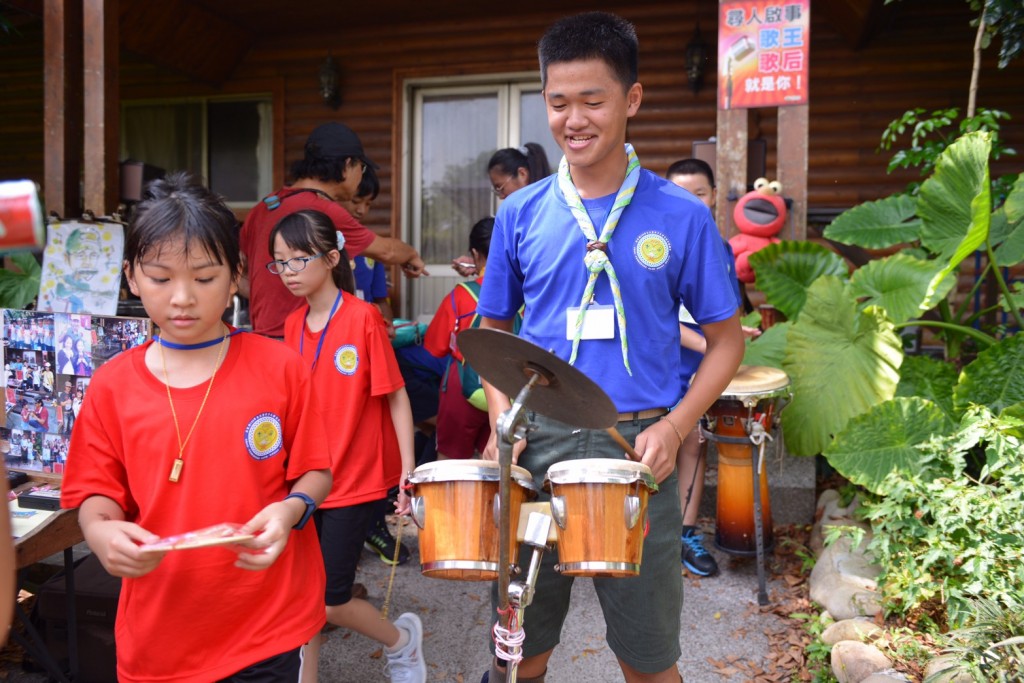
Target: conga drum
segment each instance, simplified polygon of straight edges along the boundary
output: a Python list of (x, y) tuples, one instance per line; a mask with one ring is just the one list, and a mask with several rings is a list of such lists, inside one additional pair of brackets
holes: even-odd
[(641, 463), (623, 460), (594, 458), (561, 462), (551, 466), (546, 474), (545, 489), (551, 490), (551, 514), (558, 528), (558, 571), (566, 575), (594, 577), (626, 577), (639, 575), (643, 543), (647, 525), (647, 504), (649, 496), (658, 490), (651, 469)]
[[(733, 380), (708, 412), (709, 438), (716, 442), (718, 455), (718, 483), (715, 546), (733, 555), (752, 556), (757, 554), (753, 459), (752, 449), (759, 448), (749, 438), (757, 429), (755, 421), (770, 434), (779, 401), (788, 394), (789, 378), (781, 369), (759, 366), (740, 366)], [(766, 470), (760, 462), (758, 475), (763, 549), (769, 549), (773, 546), (772, 520)]]
[[(419, 551), (422, 573), (428, 577), (455, 580), (478, 581), (492, 581), (498, 578), (499, 546), (499, 466), (496, 461), (472, 460), (447, 460), (428, 463), (416, 468), (407, 480), (412, 486), (412, 518), (419, 530)], [(518, 520), (523, 502), (536, 497), (537, 487), (529, 471), (513, 464), (511, 471), (510, 516)], [(509, 558), (515, 558), (517, 542), (514, 536), (508, 540)]]

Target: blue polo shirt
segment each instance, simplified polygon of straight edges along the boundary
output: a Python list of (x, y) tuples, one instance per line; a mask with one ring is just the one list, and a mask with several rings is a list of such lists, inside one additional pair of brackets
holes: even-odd
[(387, 298), (388, 292), (386, 273), (383, 263), (361, 256), (355, 257), (353, 271), (357, 293), (365, 301), (372, 303), (379, 299)]
[[(700, 325), (722, 321), (736, 313), (736, 301), (719, 234), (709, 211), (691, 193), (643, 169), (632, 202), (623, 212), (607, 250), (620, 282), (625, 311), (632, 378), (623, 365), (617, 324), (614, 339), (581, 341), (575, 366), (600, 386), (622, 412), (674, 405), (681, 396), (678, 309), (683, 300)], [(588, 279), (584, 259), (587, 241), (560, 192), (555, 175), (518, 190), (502, 203), (496, 216), (487, 269), (477, 310), (483, 317), (509, 320), (524, 303), (525, 313), (520, 336), (568, 361), (573, 343), (566, 336), (566, 309), (578, 306)], [(614, 195), (583, 202), (598, 232), (614, 201)], [(608, 306), (614, 302), (606, 274), (598, 278), (595, 294), (596, 303)]]

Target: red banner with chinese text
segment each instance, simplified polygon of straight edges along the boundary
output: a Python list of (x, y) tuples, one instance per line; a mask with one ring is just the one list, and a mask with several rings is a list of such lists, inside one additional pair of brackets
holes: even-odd
[(723, 0), (720, 4), (718, 54), (719, 79), (719, 109), (770, 107), (804, 104), (808, 102), (810, 0)]

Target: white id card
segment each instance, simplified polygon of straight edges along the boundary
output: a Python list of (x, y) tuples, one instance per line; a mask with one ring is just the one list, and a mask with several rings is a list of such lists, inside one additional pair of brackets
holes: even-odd
[[(582, 328), (581, 339), (614, 339), (615, 314), (613, 305), (608, 305), (591, 304), (587, 309)], [(566, 337), (569, 341), (574, 339), (576, 321), (580, 310), (579, 306), (566, 309)]]

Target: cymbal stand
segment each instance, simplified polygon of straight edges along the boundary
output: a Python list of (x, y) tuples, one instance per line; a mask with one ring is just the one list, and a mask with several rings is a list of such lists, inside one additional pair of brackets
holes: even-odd
[[(504, 629), (509, 629), (512, 613), (509, 604), (509, 592), (511, 559), (509, 551), (509, 540), (512, 536), (510, 513), (511, 483), (511, 472), (513, 448), (517, 441), (524, 439), (530, 428), (524, 407), (536, 382), (543, 381), (541, 374), (531, 372), (529, 381), (522, 387), (510, 408), (502, 413), (497, 420), (496, 427), (499, 456), (499, 565), (498, 569), (499, 625)], [(508, 681), (515, 681), (515, 661), (508, 663)]]
[[(537, 579), (541, 566), (542, 556), (547, 547), (548, 537), (552, 518), (542, 513), (531, 512), (528, 518), (524, 542), (532, 548), (532, 552), (529, 567), (524, 581), (511, 582), (508, 589), (508, 598), (509, 608), (514, 612), (508, 622), (513, 626), (510, 631), (522, 631), (525, 610), (532, 602)], [(507, 662), (506, 683), (516, 683), (518, 663), (521, 658), (521, 638), (510, 650), (511, 657)]]

